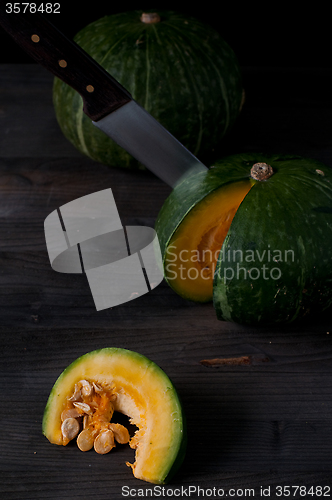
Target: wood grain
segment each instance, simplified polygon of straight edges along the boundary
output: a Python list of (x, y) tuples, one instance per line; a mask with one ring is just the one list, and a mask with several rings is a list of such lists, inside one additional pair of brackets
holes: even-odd
[[(50, 267), (44, 239), (44, 218), (55, 209), (70, 200), (108, 187), (112, 188), (123, 224), (153, 225), (158, 211), (171, 189), (148, 172), (133, 172), (108, 168), (80, 155), (65, 140), (58, 128), (52, 111), (51, 94), (52, 78), (42, 69), (34, 65), (0, 67), (0, 281), (0, 402), (2, 410), (0, 432), (0, 491), (5, 499), (121, 499), (123, 486), (147, 491), (152, 486), (135, 479), (124, 462), (133, 460), (133, 451), (124, 445), (103, 458), (92, 452), (82, 453), (73, 445), (64, 448), (51, 445), (41, 433), (41, 420), (47, 397), (57, 377), (67, 365), (83, 353), (106, 346), (118, 346), (141, 352), (159, 364), (173, 380), (182, 399), (188, 422), (188, 451), (186, 461), (169, 488), (189, 487), (234, 489), (254, 488), (258, 497), (261, 486), (274, 489), (278, 485), (332, 485), (332, 343), (331, 312), (285, 328), (250, 328), (217, 320), (211, 304), (195, 305), (178, 297), (164, 282), (147, 295), (112, 309), (96, 312), (85, 276), (56, 273)], [(300, 94), (283, 100), (275, 93), (283, 80), (278, 72), (264, 91), (249, 84), (247, 103), (240, 120), (225, 144), (225, 152), (271, 149), (273, 143), (278, 151), (307, 154), (331, 165), (332, 151), (325, 125), (332, 119), (332, 102)], [(299, 74), (290, 70), (287, 74), (289, 81), (296, 85)], [(249, 83), (257, 73), (250, 67), (244, 74)], [(200, 498), (196, 491), (190, 498)], [(311, 129), (313, 121), (320, 124)], [(332, 77), (328, 70), (324, 78)]]

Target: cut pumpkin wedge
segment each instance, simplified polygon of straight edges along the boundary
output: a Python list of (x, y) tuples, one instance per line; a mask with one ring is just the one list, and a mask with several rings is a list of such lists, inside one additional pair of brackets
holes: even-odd
[(50, 393), (43, 417), (43, 433), (52, 444), (65, 445), (70, 441), (76, 439), (79, 447), (82, 451), (87, 451), (94, 446), (96, 453), (107, 453), (118, 443), (127, 443), (130, 437), (123, 426), (111, 422), (113, 412), (118, 411), (128, 416), (131, 423), (138, 428), (129, 441), (130, 446), (136, 450), (135, 461), (131, 466), (134, 476), (139, 479), (156, 484), (162, 484), (169, 481), (180, 465), (184, 457), (186, 443), (184, 417), (179, 399), (173, 384), (161, 368), (141, 354), (121, 348), (105, 348), (82, 355), (62, 372)]
[(164, 263), (165, 277), (175, 291), (191, 300), (201, 302), (211, 301), (213, 296), (213, 281), (217, 260), (224, 240), (237, 210), (242, 201), (252, 186), (252, 182), (247, 179), (222, 186), (209, 194), (189, 212), (172, 236), (166, 251)]

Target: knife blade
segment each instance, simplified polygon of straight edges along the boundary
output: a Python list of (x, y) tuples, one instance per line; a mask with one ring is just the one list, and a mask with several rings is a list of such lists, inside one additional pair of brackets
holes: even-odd
[(133, 99), (131, 95), (124, 87), (73, 41), (67, 37), (43, 15), (39, 13), (16, 13), (9, 14), (4, 11), (4, 2), (1, 2), (0, 17), (0, 24), (15, 41), (19, 45), (36, 61), (79, 93), (83, 100), (83, 111), (92, 121), (95, 125), (157, 176), (169, 185), (173, 187), (185, 177), (201, 172), (207, 171), (207, 167), (201, 162), (139, 104)]

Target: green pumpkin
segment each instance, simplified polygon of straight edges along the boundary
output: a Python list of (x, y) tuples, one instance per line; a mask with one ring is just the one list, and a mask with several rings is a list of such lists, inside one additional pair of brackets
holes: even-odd
[[(128, 90), (136, 101), (141, 105), (195, 155), (203, 161), (212, 155), (216, 146), (235, 121), (240, 111), (243, 90), (240, 69), (233, 51), (214, 29), (196, 19), (175, 12), (161, 11), (156, 15), (133, 11), (103, 17), (85, 27), (73, 39)], [(97, 161), (112, 166), (131, 168), (145, 168), (102, 132), (83, 113), (81, 96), (56, 77), (53, 92), (55, 114), (63, 134), (78, 150)]]
[[(156, 229), (162, 250), (165, 278), (173, 289), (184, 298), (199, 302), (213, 301), (218, 319), (249, 325), (264, 325), (291, 322), (313, 311), (318, 312), (326, 309), (332, 304), (332, 261), (331, 254), (332, 232), (332, 170), (321, 162), (296, 156), (249, 154), (239, 154), (225, 158), (207, 171), (191, 177), (177, 186), (165, 202), (156, 222)], [(260, 178), (266, 169), (265, 178)]]

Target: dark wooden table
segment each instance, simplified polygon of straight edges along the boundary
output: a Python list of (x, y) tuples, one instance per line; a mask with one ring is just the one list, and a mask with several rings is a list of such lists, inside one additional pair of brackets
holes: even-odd
[[(185, 462), (171, 484), (153, 496), (202, 498), (222, 495), (235, 498), (254, 496), (276, 498), (286, 498), (287, 488), (278, 497), (279, 487), (290, 487), (290, 498), (330, 498), (332, 494), (332, 334), (331, 311), (300, 324), (274, 329), (258, 329), (217, 321), (211, 304), (197, 305), (181, 299), (164, 282), (150, 293), (118, 307), (96, 312), (85, 275), (61, 275), (50, 268), (44, 237), (44, 220), (56, 207), (82, 196), (111, 186), (124, 225), (137, 224), (152, 226), (170, 188), (151, 174), (112, 169), (84, 157), (71, 146), (59, 130), (52, 107), (52, 77), (43, 69), (33, 64), (0, 66), (0, 315), (1, 357), (0, 371), (1, 419), (0, 457), (1, 471), (0, 491), (3, 499), (119, 499), (131, 488), (130, 497), (150, 494), (151, 485), (135, 479), (124, 463), (133, 459), (133, 450), (124, 446), (103, 457), (93, 452), (81, 453), (75, 446), (61, 447), (50, 444), (41, 433), (41, 421), (46, 400), (56, 378), (68, 364), (82, 354), (97, 348), (112, 346), (124, 347), (144, 354), (161, 366), (173, 380), (182, 398), (188, 422), (188, 450)], [(332, 166), (331, 126), (332, 122), (331, 71), (327, 69), (275, 69), (243, 68), (247, 100), (239, 121), (222, 145), (224, 154), (248, 151), (289, 152), (316, 158)], [(225, 358), (225, 363), (216, 367), (204, 366), (202, 359)]]

